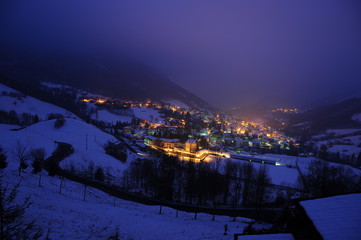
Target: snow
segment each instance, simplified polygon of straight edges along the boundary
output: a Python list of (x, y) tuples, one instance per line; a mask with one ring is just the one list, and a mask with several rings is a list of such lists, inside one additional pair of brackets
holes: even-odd
[(0, 83), (0, 92), (15, 93), (20, 93), (20, 92), (5, 85)]
[(338, 152), (342, 155), (343, 154), (351, 156), (353, 154), (354, 154), (356, 158), (361, 151), (361, 148), (358, 147), (353, 145), (335, 145), (327, 149), (328, 152), (336, 153)]
[[(0, 127), (2, 139), (0, 142), (10, 153), (17, 140), (31, 148), (44, 148), (48, 157), (55, 150), (57, 146), (54, 141), (64, 142), (72, 144), (75, 152), (60, 163), (60, 166), (64, 168), (70, 168), (73, 163), (76, 170), (83, 171), (88, 169), (89, 163), (93, 161), (94, 167), (101, 167), (105, 170), (106, 169), (114, 176), (121, 176), (122, 173), (127, 166), (116, 159), (106, 154), (103, 148), (104, 144), (110, 141), (117, 142), (116, 138), (98, 129), (94, 126), (79, 120), (73, 119), (66, 119), (64, 126), (59, 129), (54, 128), (54, 124), (55, 120), (51, 120), (34, 124), (31, 126), (18, 131), (9, 131), (7, 125)], [(86, 140), (88, 140), (88, 144), (86, 144)]]
[[(228, 158), (223, 158), (223, 164), (227, 161), (231, 160), (232, 161), (236, 163), (249, 163), (253, 165), (256, 169), (258, 169), (263, 166), (266, 166), (272, 184), (285, 186), (294, 187), (297, 183), (298, 178), (299, 174), (298, 170), (295, 168), (291, 168), (284, 166), (286, 165), (278, 166), (270, 164), (265, 164), (257, 162), (252, 161), (252, 162), (244, 160)], [(216, 159), (212, 157), (209, 157), (205, 160), (209, 161), (213, 161)], [(268, 158), (264, 157), (265, 161)]]
[(97, 112), (98, 118), (97, 116), (96, 120), (101, 121), (108, 122), (114, 124), (118, 121), (122, 122), (129, 123), (132, 121), (132, 117), (130, 116), (125, 116), (112, 113), (107, 110), (103, 109), (104, 110), (98, 110)]
[(357, 136), (353, 136), (342, 138), (348, 141), (352, 144), (354, 145), (358, 145), (361, 144), (361, 135), (355, 135)]
[(310, 124), (310, 122), (302, 122), (300, 123), (294, 124), (291, 126), (298, 127), (305, 126)]
[(21, 127), (22, 126), (7, 124), (0, 124), (0, 132), (5, 131), (13, 130), (16, 129), (20, 129)]
[(356, 121), (357, 122), (361, 123), (361, 113), (357, 113), (359, 114), (355, 114), (352, 116), (352, 120)]
[(271, 179), (272, 183), (277, 185), (294, 186), (297, 182), (299, 174), (298, 170), (293, 168), (288, 168), (286, 167), (269, 165), (268, 169)]
[[(353, 153), (356, 158), (361, 151), (361, 135), (354, 135), (361, 131), (361, 129), (339, 129), (337, 130), (328, 130), (329, 133), (333, 132), (336, 135), (333, 137), (329, 136), (326, 134), (315, 136), (313, 138), (316, 147), (319, 148), (323, 145), (329, 146), (328, 147), (327, 151), (331, 153), (335, 153), (339, 152), (341, 156), (347, 156), (351, 157)], [(321, 141), (317, 139), (321, 138), (326, 139)], [(330, 148), (330, 144), (332, 144)]]
[(190, 107), (186, 104), (178, 100), (172, 99), (168, 100), (163, 100), (163, 101), (176, 107), (181, 107), (179, 108), (185, 109), (187, 110), (191, 108), (192, 107)]
[(325, 240), (344, 239), (352, 240), (360, 239), (361, 233), (361, 192), (356, 194), (342, 195), (338, 196), (313, 200), (309, 200), (300, 202), (301, 205), (305, 210), (307, 214), (313, 222), (315, 226)]
[(71, 89), (73, 88), (67, 85), (60, 84), (49, 82), (41, 82), (42, 85), (47, 87), (50, 88), (56, 89), (57, 88), (66, 88)]
[[(64, 109), (49, 103), (41, 101), (35, 98), (28, 96), (24, 97), (20, 99), (16, 97), (4, 96), (0, 94), (0, 110), (9, 111), (13, 110), (17, 112), (17, 114), (28, 113), (28, 114), (37, 115), (42, 120), (46, 120), (48, 115), (52, 113), (56, 113), (61, 114), (65, 117), (72, 118), (79, 118), (72, 113)], [(11, 92), (15, 93), (19, 93), (19, 92), (0, 83), (0, 93), (4, 92), (11, 93)]]
[[(197, 219), (193, 219), (194, 213), (179, 212), (179, 216), (176, 219), (176, 210), (164, 206), (160, 215), (158, 206), (149, 206), (118, 199), (88, 186), (85, 202), (83, 201), (84, 185), (64, 179), (62, 194), (59, 194), (60, 179), (56, 177), (49, 177), (43, 172), (42, 187), (37, 187), (38, 176), (30, 173), (22, 173), (21, 177), (17, 177), (17, 171), (6, 168), (4, 176), (4, 183), (16, 184), (21, 179), (18, 203), (28, 196), (33, 204), (25, 211), (25, 222), (35, 220), (35, 224), (42, 227), (46, 233), (50, 232), (49, 238), (54, 240), (63, 239), (105, 239), (114, 234), (116, 229), (119, 229), (120, 239), (147, 240), (166, 240), (170, 239), (177, 240), (185, 239), (214, 240), (233, 240), (233, 234), (243, 232), (244, 228), (250, 220), (238, 217), (236, 222), (231, 222), (231, 217), (221, 216), (216, 216), (215, 221), (211, 221), (212, 215), (199, 213)], [(222, 235), (225, 223), (229, 229), (227, 236)]]
[(241, 239), (254, 240), (294, 240), (293, 235), (291, 234), (262, 234), (260, 235), (246, 235), (238, 236), (238, 238), (236, 239), (243, 240)]
[(361, 129), (329, 129), (325, 132), (328, 134), (334, 133), (336, 136), (341, 135), (345, 135), (350, 134), (361, 131)]
[[(291, 186), (295, 186), (299, 175), (298, 171), (295, 167), (296, 156), (290, 156), (278, 154), (265, 154), (261, 155), (254, 156), (250, 155), (250, 157), (254, 157), (260, 160), (264, 159), (266, 161), (278, 162), (282, 165), (278, 166), (270, 164), (266, 164), (270, 178), (272, 183), (278, 185)], [(263, 165), (262, 163), (256, 162), (251, 162), (257, 169)], [(237, 161), (245, 162), (241, 160), (237, 160)], [(241, 154), (244, 155), (246, 154)]]
[(135, 117), (140, 119), (150, 121), (154, 123), (159, 123), (164, 124), (164, 120), (161, 116), (159, 112), (155, 109), (151, 108), (137, 107), (133, 107), (131, 108), (134, 113)]
[[(263, 166), (266, 166), (272, 184), (286, 186), (294, 187), (297, 183), (298, 178), (299, 174), (297, 169), (293, 168), (289, 168), (285, 166), (279, 166), (268, 164), (264, 164), (256, 162), (249, 162), (257, 169), (258, 169)], [(246, 162), (241, 160), (236, 160), (237, 161), (239, 161)]]
[[(299, 157), (298, 160), (298, 164), (299, 168), (302, 173), (303, 174), (307, 174), (309, 165), (312, 161), (318, 160), (320, 161), (324, 161), (324, 160), (313, 157), (306, 157), (308, 158)], [(341, 167), (348, 169), (349, 169), (355, 173), (353, 174), (360, 175), (361, 175), (361, 169), (358, 169), (345, 164), (331, 162), (325, 161), (330, 165), (328, 166)]]

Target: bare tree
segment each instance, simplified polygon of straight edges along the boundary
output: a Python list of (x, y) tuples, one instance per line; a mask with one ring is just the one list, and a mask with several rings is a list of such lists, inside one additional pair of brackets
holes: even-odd
[(35, 226), (34, 222), (26, 223), (23, 219), (24, 214), (26, 210), (31, 204), (29, 198), (25, 198), (23, 202), (19, 204), (16, 203), (17, 197), (19, 190), (20, 185), (19, 183), (11, 187), (4, 185), (2, 181), (2, 177), (0, 177), (0, 239), (37, 239), (41, 237), (42, 233), (41, 229)]
[(260, 207), (263, 203), (265, 199), (267, 192), (267, 184), (269, 184), (271, 182), (268, 174), (268, 170), (267, 166), (263, 164), (258, 170), (257, 172), (256, 179), (256, 199), (258, 207)]
[(334, 166), (330, 165), (328, 162), (321, 160), (314, 160), (309, 164), (308, 169), (308, 174), (304, 176), (306, 184), (312, 196), (326, 196), (330, 195), (339, 194), (360, 190), (359, 182), (358, 182), (360, 178), (356, 175), (354, 173), (351, 169), (342, 167)]
[(8, 164), (6, 160), (7, 160), (6, 152), (5, 152), (4, 148), (0, 146), (0, 169), (2, 169), (6, 168)]
[(252, 196), (251, 192), (253, 187), (254, 187), (252, 183), (253, 183), (256, 173), (256, 171), (254, 167), (251, 163), (246, 163), (241, 165), (242, 169), (243, 177), (244, 179), (244, 183), (242, 195), (242, 199), (243, 205), (248, 205), (252, 200)]
[(40, 148), (36, 149), (31, 150), (30, 154), (32, 159), (33, 159), (32, 164), (33, 169), (32, 173), (37, 174), (38, 172), (39, 176), (39, 186), (41, 186), (41, 175), (43, 167), (45, 156), (46, 154), (44, 149)]
[(14, 158), (18, 160), (19, 162), (19, 177), (22, 169), (26, 169), (28, 166), (26, 161), (28, 160), (30, 156), (28, 147), (26, 145), (19, 141), (17, 141), (11, 152)]

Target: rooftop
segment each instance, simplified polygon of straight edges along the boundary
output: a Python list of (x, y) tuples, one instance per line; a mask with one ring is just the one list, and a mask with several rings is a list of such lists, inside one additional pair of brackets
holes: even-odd
[(342, 239), (361, 239), (361, 193), (354, 193), (356, 194), (341, 195), (337, 196), (304, 201), (300, 202), (301, 206), (305, 209), (306, 213), (313, 222), (316, 228), (325, 240)]

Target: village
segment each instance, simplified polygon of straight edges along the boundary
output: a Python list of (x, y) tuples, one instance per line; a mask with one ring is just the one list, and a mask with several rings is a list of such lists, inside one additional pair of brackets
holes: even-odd
[[(177, 106), (170, 103), (163, 103), (149, 99), (145, 101), (119, 100), (96, 96), (83, 96), (82, 101), (95, 107), (96, 116), (99, 111), (108, 111), (115, 115), (122, 116), (126, 115), (131, 119), (126, 122), (119, 121), (111, 123), (98, 123), (98, 127), (103, 127), (104, 130), (114, 135), (121, 136), (138, 155), (147, 156), (148, 149), (153, 149), (163, 152), (168, 155), (177, 156), (182, 160), (188, 160), (203, 161), (209, 156), (216, 156), (229, 158), (233, 155), (238, 154), (248, 154), (253, 156), (264, 153), (276, 153), (280, 154), (289, 153), (297, 147), (298, 143), (293, 139), (281, 133), (262, 123), (237, 119), (227, 115), (219, 113), (215, 114), (208, 111), (204, 111), (191, 108), (187, 106)], [(138, 116), (131, 112), (137, 109)], [(97, 121), (92, 123), (97, 125)]]

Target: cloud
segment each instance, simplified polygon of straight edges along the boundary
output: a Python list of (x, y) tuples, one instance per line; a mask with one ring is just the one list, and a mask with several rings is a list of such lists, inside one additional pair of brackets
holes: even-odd
[(68, 1), (40, 1), (32, 2), (23, 0), (16, 4), (9, 6), (6, 23), (2, 26), (2, 30), (9, 41), (36, 49), (71, 49), (75, 51), (94, 51), (129, 52), (155, 65), (170, 76), (172, 80), (218, 106), (229, 106), (268, 96), (284, 97), (285, 101), (296, 104), (301, 104), (334, 94), (347, 96), (354, 93), (360, 87), (361, 67), (361, 20), (359, 15), (360, 5), (355, 1), (168, 1), (159, 0), (145, 1)]

